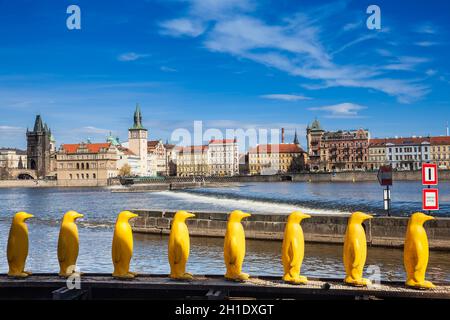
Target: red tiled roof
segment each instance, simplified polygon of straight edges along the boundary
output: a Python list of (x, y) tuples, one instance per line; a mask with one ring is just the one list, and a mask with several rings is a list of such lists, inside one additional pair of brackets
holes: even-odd
[(380, 139), (374, 138), (376, 139), (370, 139), (369, 143), (369, 147), (376, 147), (385, 146), (386, 142), (387, 139)]
[(238, 142), (237, 141), (236, 137), (235, 139), (214, 139), (209, 141), (209, 144), (225, 144)]
[(161, 140), (150, 140), (152, 141), (147, 141), (147, 146), (150, 147), (156, 147), (160, 141)]
[[(99, 153), (101, 149), (107, 149), (110, 147), (111, 143), (92, 143), (88, 144), (84, 144), (90, 153)], [(67, 153), (77, 153), (79, 148), (82, 144), (62, 144), (61, 146), (63, 150)]]
[(119, 146), (118, 149), (119, 150), (125, 154), (128, 155), (135, 155), (135, 153), (134, 153), (129, 149), (125, 147), (121, 146)]
[(180, 153), (196, 153), (205, 152), (208, 150), (208, 146), (207, 145), (203, 145), (201, 146), (193, 146), (181, 147)]
[(450, 136), (442, 136), (438, 137), (431, 137), (431, 144), (434, 145), (450, 145)]
[(304, 152), (302, 148), (299, 145), (295, 144), (264, 144), (262, 145), (258, 145), (258, 146), (251, 149), (250, 149), (249, 153), (300, 153)]

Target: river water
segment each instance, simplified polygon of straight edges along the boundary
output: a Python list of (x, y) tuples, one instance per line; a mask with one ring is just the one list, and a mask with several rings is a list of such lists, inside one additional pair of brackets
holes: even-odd
[[(114, 222), (120, 210), (136, 208), (205, 211), (230, 211), (234, 209), (242, 209), (252, 213), (273, 213), (286, 214), (296, 209), (318, 214), (323, 213), (346, 214), (357, 209), (376, 214), (384, 214), (381, 208), (382, 188), (373, 183), (287, 183), (260, 183), (233, 185), (228, 187), (175, 191), (136, 193), (114, 193), (110, 189), (72, 188), (0, 189), (0, 272), (7, 272), (6, 247), (11, 218), (14, 213), (22, 210), (34, 214), (35, 218), (29, 220), (30, 246), (27, 268), (35, 272), (58, 272), (56, 250), (60, 219), (66, 210), (76, 210), (86, 216), (79, 222), (80, 250), (78, 265), (82, 272), (112, 272), (111, 245)], [(132, 270), (144, 273), (168, 273), (169, 269), (167, 258), (167, 236), (134, 234), (135, 248), (132, 264)], [(343, 277), (342, 246), (338, 245), (306, 244), (302, 273), (311, 277)], [(192, 237), (191, 242), (191, 253), (188, 264), (188, 271), (198, 274), (222, 274), (225, 270), (222, 257), (223, 239)], [(282, 269), (280, 253), (281, 241), (254, 241), (248, 240), (244, 271), (257, 275), (281, 275)], [(367, 262), (371, 269), (379, 269), (383, 280), (404, 280), (402, 249), (369, 248)], [(420, 209), (420, 183), (410, 182), (398, 182), (392, 188), (393, 213), (397, 215), (407, 215)], [(428, 272), (429, 280), (450, 282), (450, 253), (431, 251)], [(435, 216), (450, 216), (450, 183), (440, 183), (441, 210)]]

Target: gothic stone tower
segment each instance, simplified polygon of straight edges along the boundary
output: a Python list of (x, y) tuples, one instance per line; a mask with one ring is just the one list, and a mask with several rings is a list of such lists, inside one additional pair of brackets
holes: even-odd
[(50, 170), (51, 142), (51, 132), (47, 125), (43, 123), (40, 115), (36, 116), (33, 132), (28, 130), (26, 134), (27, 138), (27, 165), (28, 169), (36, 170), (37, 176), (40, 178), (42, 178), (49, 174)]
[(139, 156), (140, 160), (140, 166), (139, 175), (143, 176), (147, 175), (148, 164), (147, 163), (148, 158), (147, 153), (147, 148), (148, 134), (147, 130), (142, 125), (142, 116), (139, 104), (137, 104), (136, 109), (134, 115), (134, 122), (133, 127), (129, 129), (128, 139), (129, 141), (129, 148), (135, 155)]

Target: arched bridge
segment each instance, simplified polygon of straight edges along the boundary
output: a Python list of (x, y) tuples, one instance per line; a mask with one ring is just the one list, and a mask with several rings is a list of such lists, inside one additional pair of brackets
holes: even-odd
[(26, 179), (37, 179), (37, 174), (36, 170), (26, 169), (10, 169), (10, 176), (15, 179), (25, 180)]

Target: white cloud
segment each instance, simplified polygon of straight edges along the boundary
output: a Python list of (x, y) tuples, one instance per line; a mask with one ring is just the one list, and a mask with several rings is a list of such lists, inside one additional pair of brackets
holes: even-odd
[(112, 130), (99, 128), (93, 126), (87, 126), (73, 130), (79, 133), (87, 134), (102, 135), (108, 135), (111, 131)]
[(429, 69), (425, 72), (427, 76), (433, 76), (437, 74), (437, 71), (433, 69)]
[(4, 125), (0, 125), (0, 134), (3, 135), (17, 134), (22, 133), (24, 134), (26, 130), (24, 128), (20, 127), (10, 126)]
[(345, 31), (349, 31), (354, 30), (361, 26), (363, 24), (359, 21), (352, 23), (346, 23), (348, 24), (344, 25), (343, 30)]
[(367, 107), (352, 103), (342, 103), (340, 104), (318, 107), (309, 108), (309, 110), (318, 111), (325, 111), (329, 113), (326, 117), (331, 118), (354, 118), (361, 117), (358, 115), (358, 111), (362, 110), (367, 108)]
[(139, 60), (137, 59), (145, 58), (149, 56), (148, 54), (141, 54), (133, 52), (129, 52), (121, 54), (116, 58), (120, 61), (121, 61), (125, 62)]
[(383, 67), (386, 70), (409, 71), (413, 71), (415, 70), (417, 65), (428, 62), (429, 60), (430, 59), (420, 57), (402, 56), (391, 61), (393, 62)]
[(429, 47), (434, 46), (439, 44), (438, 42), (426, 41), (420, 41), (415, 43), (413, 43), (417, 46), (425, 47)]
[(288, 94), (268, 94), (264, 95), (259, 96), (262, 98), (275, 100), (290, 101), (309, 100), (311, 100), (311, 98), (303, 96), (304, 95)]
[(433, 34), (437, 33), (437, 27), (430, 23), (423, 23), (415, 27), (415, 32), (423, 34)]
[(164, 35), (169, 35), (175, 37), (187, 36), (192, 37), (196, 37), (201, 35), (204, 31), (206, 27), (202, 21), (191, 19), (183, 18), (181, 19), (175, 19), (162, 22), (159, 26), (163, 29), (159, 32)]
[(176, 69), (165, 66), (161, 66), (160, 69), (161, 71), (166, 72), (176, 72), (179, 70), (176, 70)]
[[(317, 81), (309, 84), (304, 88), (327, 88), (335, 86), (364, 88), (379, 91), (395, 97), (402, 103), (418, 100), (428, 93), (428, 88), (415, 81), (399, 79), (386, 78), (385, 73), (396, 71), (414, 71), (418, 64), (425, 62), (423, 58), (405, 57), (401, 60), (390, 61), (384, 66), (382, 62), (377, 65), (369, 64), (347, 64), (337, 63), (333, 58), (332, 42), (323, 40), (327, 25), (323, 20), (332, 18), (342, 13), (346, 7), (346, 2), (337, 2), (329, 7), (294, 13), (277, 23), (267, 23), (261, 19), (250, 16), (249, 12), (255, 7), (252, 2), (245, 1), (243, 6), (236, 0), (228, 1), (214, 1), (186, 0), (190, 5), (187, 16), (162, 23), (161, 33), (172, 36), (184, 35), (194, 37), (203, 34), (203, 46), (210, 51), (229, 54), (239, 59), (246, 59), (287, 73), (291, 75)], [(389, 34), (390, 29), (386, 28), (381, 32), (359, 37), (334, 51), (335, 54), (364, 41)], [(347, 30), (356, 27), (353, 25), (346, 25)], [(194, 22), (202, 27), (193, 28)], [(385, 83), (396, 86), (393, 89)]]

